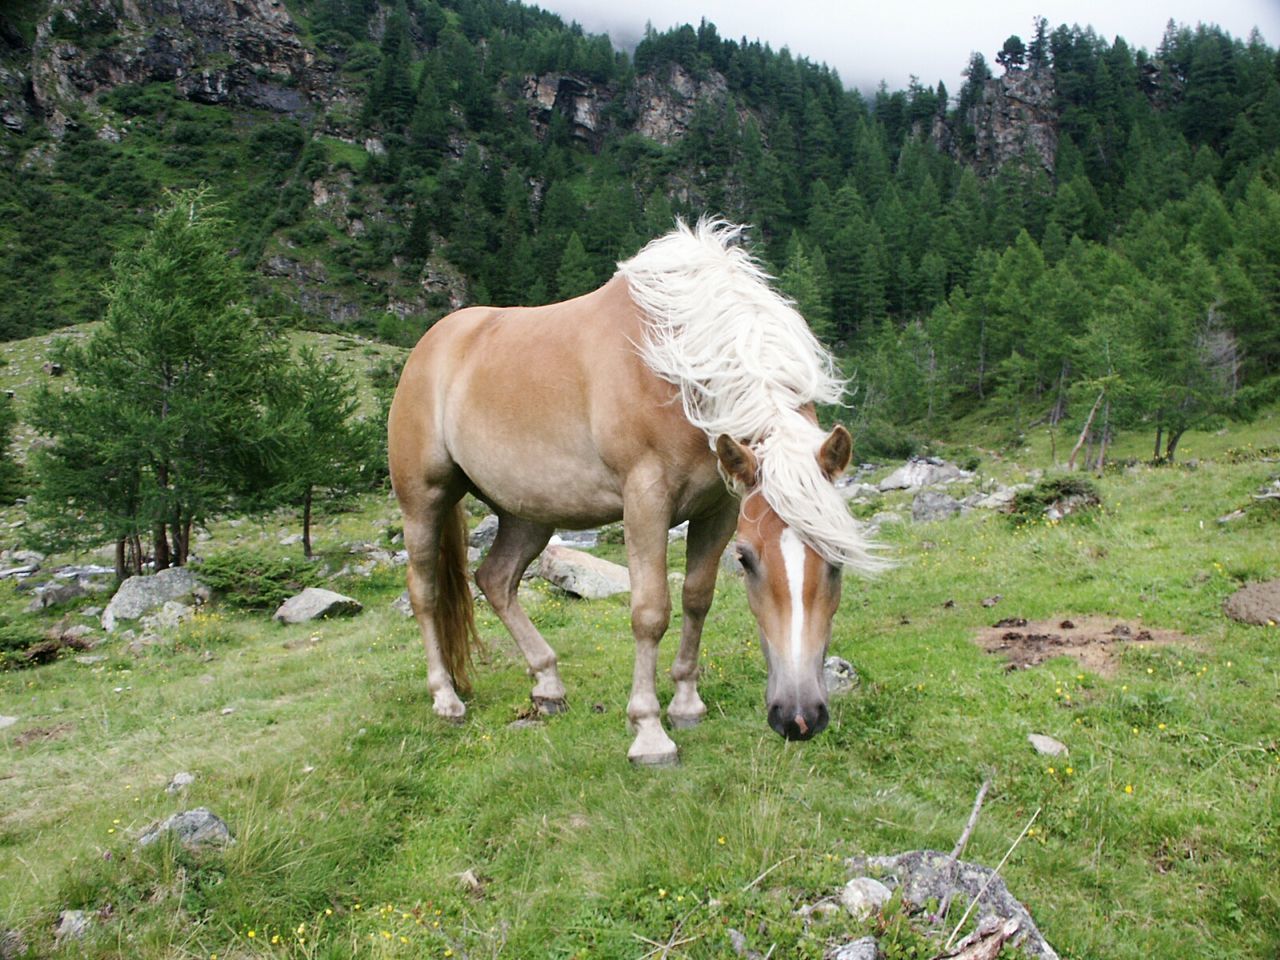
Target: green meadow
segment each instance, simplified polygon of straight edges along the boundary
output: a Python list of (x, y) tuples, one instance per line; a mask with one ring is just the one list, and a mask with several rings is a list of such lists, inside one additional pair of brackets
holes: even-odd
[[(1038, 817), (1001, 872), (1063, 957), (1274, 957), (1280, 944), (1280, 742), (1280, 628), (1237, 625), (1221, 613), (1223, 599), (1245, 582), (1280, 576), (1276, 514), (1254, 506), (1243, 521), (1217, 523), (1278, 472), (1257, 450), (1277, 442), (1277, 412), (1252, 424), (1183, 441), (1198, 466), (1120, 468), (1098, 480), (1104, 506), (1095, 515), (1021, 525), (986, 510), (931, 524), (886, 524), (883, 539), (899, 566), (872, 582), (848, 579), (830, 651), (851, 661), (862, 679), (857, 691), (833, 701), (831, 728), (810, 743), (785, 743), (765, 726), (764, 665), (740, 580), (724, 572), (703, 641), (701, 693), (711, 709), (700, 728), (677, 732), (680, 766), (656, 770), (628, 766), (625, 712), (632, 655), (626, 598), (580, 602), (535, 579), (521, 589), (534, 619), (560, 654), (571, 710), (530, 724), (529, 681), (514, 645), (483, 601), (477, 605), (485, 649), (465, 723), (454, 727), (433, 717), (415, 624), (393, 608), (404, 570), (388, 564), (325, 582), (366, 605), (359, 617), (282, 628), (268, 614), (216, 601), (136, 655), (114, 637), (94, 648), (101, 663), (59, 662), (0, 674), (0, 713), (19, 719), (0, 733), (0, 927), (21, 931), (30, 956), (230, 958), (285, 957), (723, 957), (733, 928), (762, 956), (819, 958), (834, 945), (874, 932), (889, 957), (931, 957), (936, 949), (898, 903), (862, 923), (840, 913), (806, 919), (796, 909), (834, 894), (850, 875), (847, 857), (953, 847), (985, 775), (994, 781), (964, 857), (994, 867), (1037, 810)], [(976, 631), (1002, 617), (1048, 618), (1092, 615), (1181, 632), (1186, 641), (1144, 648), (1119, 643), (1105, 673), (1061, 657), (1017, 672), (973, 643)], [(317, 568), (341, 571), (353, 541), (394, 547), (395, 502), (378, 493), (319, 520)], [(139, 850), (136, 836), (157, 818), (206, 805), (229, 824), (236, 844), (195, 854), (165, 842)], [(278, 543), (296, 524), (282, 516), (215, 524), (197, 554), (281, 559), (299, 550)], [(47, 614), (20, 614), (27, 598), (9, 580), (0, 585), (0, 609), (12, 623), (96, 622), (82, 611), (107, 599), (94, 595)], [(982, 458), (979, 476), (1014, 483), (1049, 461), (1037, 442), (1014, 458)], [(53, 930), (63, 909), (86, 910), (93, 919), (83, 939), (55, 944)], [(1044, 759), (1025, 740), (1032, 731), (1063, 740), (1070, 756)], [(185, 794), (168, 795), (165, 786), (180, 769), (197, 777)], [(908, 494), (889, 494), (874, 509), (908, 508)], [(678, 608), (664, 648), (664, 670), (673, 654)]]

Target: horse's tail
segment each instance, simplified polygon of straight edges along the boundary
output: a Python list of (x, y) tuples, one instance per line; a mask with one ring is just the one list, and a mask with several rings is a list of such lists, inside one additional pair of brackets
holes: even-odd
[(436, 600), (434, 618), (437, 641), (445, 664), (459, 693), (469, 693), (473, 642), (479, 640), (474, 618), (473, 599), (468, 578), (467, 551), (468, 542), (466, 516), (460, 501), (444, 520), (436, 569)]

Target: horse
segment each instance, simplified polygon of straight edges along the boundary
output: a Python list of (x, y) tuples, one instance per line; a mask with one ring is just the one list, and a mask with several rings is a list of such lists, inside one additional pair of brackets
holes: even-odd
[(675, 688), (666, 716), (673, 729), (696, 725), (707, 711), (697, 689), (699, 646), (722, 555), (733, 536), (768, 670), (766, 701), (768, 726), (789, 740), (807, 740), (829, 722), (823, 667), (845, 567), (869, 574), (884, 564), (833, 486), (852, 458), (852, 440), (843, 425), (826, 432), (817, 423), (815, 404), (839, 402), (845, 386), (830, 355), (742, 242), (742, 226), (703, 218), (692, 228), (682, 222), (622, 263), (607, 284), (581, 297), (540, 307), (465, 307), (429, 327), (406, 361), (388, 416), (389, 471), (402, 514), (409, 598), (424, 644), (435, 714), (461, 723), (476, 630), (467, 570), (467, 531), (461, 499), (468, 492), (490, 507), (500, 520), (496, 537), (474, 580), (527, 659), (534, 704), (546, 715), (564, 710), (567, 698), (554, 653), (518, 601), (520, 577), (558, 528), (581, 529), (622, 519), (631, 589), (630, 610), (636, 657), (627, 715), (635, 736), (627, 755), (636, 764), (675, 763), (678, 749), (662, 724), (656, 688), (657, 655), (671, 612), (666, 564), (669, 528), (688, 520), (681, 635), (671, 672)]

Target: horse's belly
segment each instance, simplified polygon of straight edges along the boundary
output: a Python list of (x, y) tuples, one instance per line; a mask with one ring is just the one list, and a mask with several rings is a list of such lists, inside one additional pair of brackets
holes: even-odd
[(556, 444), (519, 442), (513, 438), (491, 442), (476, 442), (458, 439), (452, 448), (454, 458), (481, 497), (497, 509), (531, 521), (569, 528), (592, 526), (616, 520), (622, 516), (622, 497), (618, 479), (592, 451), (577, 450)]

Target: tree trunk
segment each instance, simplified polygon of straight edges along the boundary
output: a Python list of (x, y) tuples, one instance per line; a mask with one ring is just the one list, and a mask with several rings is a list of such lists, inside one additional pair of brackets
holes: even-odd
[(171, 552), (167, 532), (167, 524), (161, 523), (154, 528), (153, 537), (154, 548), (153, 552), (154, 566), (156, 572), (166, 569), (171, 565)]
[(123, 581), (127, 575), (125, 565), (126, 558), (125, 545), (125, 538), (121, 537), (116, 540), (115, 547), (115, 576), (118, 581)]
[(1167, 444), (1165, 452), (1165, 461), (1171, 465), (1174, 461), (1176, 448), (1184, 431), (1180, 429), (1176, 431), (1170, 427), (1168, 434)]
[(1068, 470), (1074, 471), (1078, 453), (1089, 435), (1093, 421), (1105, 395), (1105, 391), (1101, 391), (1094, 403), (1087, 418), (1077, 441), (1071, 452), (1068, 462)]
[(1111, 431), (1109, 419), (1109, 411), (1110, 405), (1108, 400), (1104, 408), (1104, 418), (1096, 469), (1099, 475), (1102, 474), (1105, 463), (1106, 454), (1110, 439)]
[(304, 557), (311, 560), (312, 554), (311, 531), (312, 499), (313, 495), (311, 485), (307, 485), (304, 495), (303, 528), (303, 543)]
[(1153, 460), (1157, 462), (1161, 460), (1161, 449), (1163, 429), (1163, 424), (1161, 420), (1157, 418), (1155, 442), (1154, 447)]
[(129, 560), (129, 565), (132, 571), (132, 575), (140, 576), (142, 572), (143, 562), (143, 553), (141, 536), (137, 533), (130, 534), (128, 542), (130, 555)]

